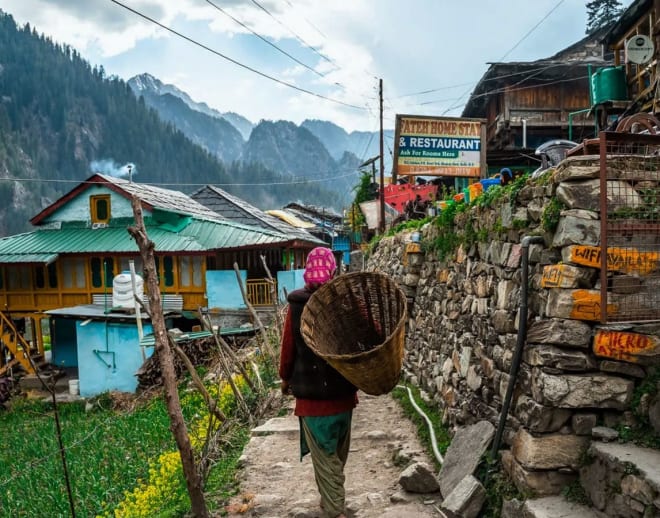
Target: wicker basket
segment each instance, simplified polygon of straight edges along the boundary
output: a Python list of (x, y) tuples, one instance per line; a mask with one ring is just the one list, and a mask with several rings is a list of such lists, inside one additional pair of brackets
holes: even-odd
[(406, 308), (406, 299), (404, 293), (391, 278), (383, 274), (370, 272), (356, 272), (339, 276), (316, 291), (306, 304), (301, 320), (301, 332), (308, 346), (358, 388), (368, 394), (375, 395), (385, 394), (392, 390), (399, 380), (404, 351)]

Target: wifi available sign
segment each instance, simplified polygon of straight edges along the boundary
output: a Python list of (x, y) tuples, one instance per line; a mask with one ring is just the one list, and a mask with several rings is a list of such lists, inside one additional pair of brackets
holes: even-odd
[(485, 160), (485, 151), (481, 143), (485, 140), (485, 121), (481, 119), (445, 118), (398, 115), (396, 122), (395, 161), (395, 173), (402, 176), (410, 175), (480, 177)]

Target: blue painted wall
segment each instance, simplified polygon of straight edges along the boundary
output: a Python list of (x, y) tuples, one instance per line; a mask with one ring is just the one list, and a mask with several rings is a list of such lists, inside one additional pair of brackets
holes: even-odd
[(305, 284), (303, 277), (304, 269), (297, 269), (299, 270), (281, 271), (277, 272), (278, 295), (281, 302), (285, 302), (285, 288), (287, 293), (289, 293), (293, 290), (303, 288)]
[[(57, 209), (45, 219), (45, 222), (58, 221), (86, 221), (91, 222), (90, 205), (90, 196), (103, 195), (109, 194), (111, 197), (111, 218), (128, 217), (134, 217), (130, 200), (122, 196), (105, 186), (93, 185), (65, 204)], [(145, 210), (144, 216), (150, 215), (151, 211)]]
[[(107, 391), (114, 390), (128, 392), (135, 392), (137, 385), (136, 372), (143, 363), (142, 355), (139, 344), (138, 332), (135, 323), (117, 323), (101, 321), (91, 321), (84, 325), (79, 320), (76, 325), (77, 339), (77, 351), (79, 371), (79, 388), (81, 397), (90, 397)], [(144, 334), (152, 333), (152, 328), (150, 324), (143, 323)], [(153, 355), (153, 347), (145, 349), (146, 357)]]
[(78, 367), (76, 329), (76, 320), (72, 319), (58, 318), (53, 318), (51, 322), (51, 336), (52, 357), (51, 362), (60, 367)]
[[(236, 277), (235, 271), (233, 270), (214, 270), (206, 272), (206, 291), (208, 308), (233, 309), (237, 309), (246, 308)], [(247, 280), (247, 271), (241, 270), (240, 273), (244, 287)]]

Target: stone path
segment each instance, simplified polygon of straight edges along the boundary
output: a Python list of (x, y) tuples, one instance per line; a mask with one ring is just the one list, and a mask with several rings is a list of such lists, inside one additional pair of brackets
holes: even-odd
[[(443, 516), (438, 510), (441, 499), (439, 493), (421, 495), (404, 492), (398, 483), (398, 478), (405, 466), (394, 459), (413, 459), (431, 464), (417, 437), (415, 427), (404, 415), (398, 403), (388, 395), (375, 397), (359, 393), (360, 402), (354, 413), (351, 448), (346, 468), (346, 483), (348, 516), (356, 518), (418, 518)], [(274, 419), (255, 430), (242, 456), (243, 468), (240, 474), (240, 493), (231, 503), (229, 517), (292, 518), (321, 518), (318, 496), (309, 455), (300, 463), (299, 452), (298, 419), (290, 415)]]

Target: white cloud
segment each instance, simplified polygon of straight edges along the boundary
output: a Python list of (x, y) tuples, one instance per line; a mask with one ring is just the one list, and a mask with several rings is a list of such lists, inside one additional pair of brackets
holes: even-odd
[[(440, 2), (436, 0), (342, 0), (338, 1), (304, 0), (257, 0), (271, 15), (248, 0), (210, 0), (247, 26), (324, 76), (323, 78), (271, 48), (205, 0), (120, 0), (125, 4), (231, 58), (264, 73), (344, 103), (360, 106), (369, 105), (370, 110), (358, 110), (302, 93), (264, 79), (171, 34), (108, 0), (2, 0), (2, 9), (14, 16), (20, 24), (27, 22), (59, 42), (69, 43), (96, 65), (103, 65), (107, 72), (125, 78), (146, 71), (188, 92), (192, 97), (222, 111), (234, 111), (256, 121), (262, 118), (301, 121), (307, 118), (328, 119), (350, 130), (377, 128), (377, 77), (384, 80), (386, 127), (393, 127), (395, 113), (440, 114), (455, 105), (459, 106), (446, 114), (455, 115), (491, 61), (536, 60), (553, 54), (583, 37), (587, 12), (583, 2), (565, 1), (521, 42), (521, 38), (558, 4), (557, 0), (504, 0), (486, 8), (485, 2)], [(438, 92), (405, 97), (401, 95), (436, 88)], [(473, 83), (449, 89), (440, 88), (465, 83)]]

